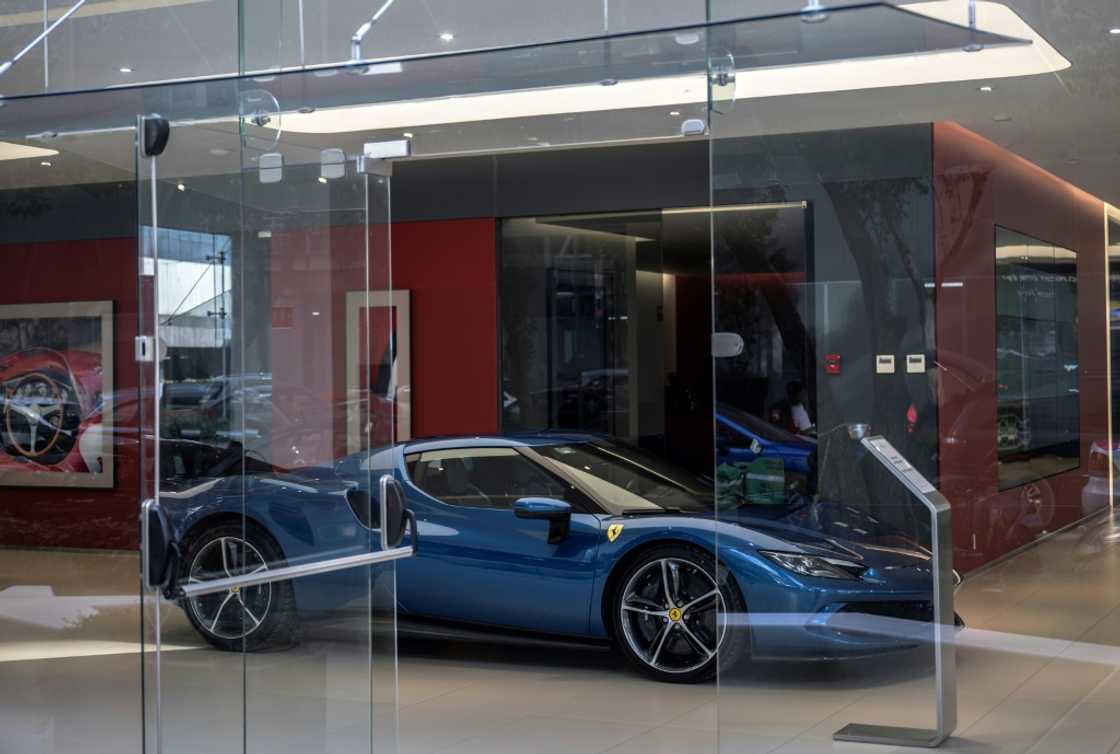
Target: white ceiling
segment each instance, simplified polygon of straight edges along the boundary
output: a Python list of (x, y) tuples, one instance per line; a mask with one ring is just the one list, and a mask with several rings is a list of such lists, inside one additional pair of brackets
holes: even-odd
[[(710, 126), (715, 136), (769, 134), (945, 120), (954, 120), (1114, 204), (1120, 204), (1120, 36), (1107, 33), (1120, 25), (1118, 0), (1008, 0), (1007, 4), (1072, 64), (1058, 73), (1017, 78), (762, 98), (741, 98), (733, 112), (715, 118)], [(91, 0), (91, 11), (54, 40), (50, 51), (53, 86), (102, 86), (115, 79), (152, 79), (225, 73), (238, 64), (228, 56), (237, 46), (234, 0)], [(429, 52), (457, 47), (472, 48), (601, 33), (604, 15), (603, 0), (572, 0), (564, 4), (540, 0), (398, 0), (367, 39), (365, 55)], [(681, 118), (705, 115), (703, 106), (686, 105), (674, 117), (663, 107), (439, 125), (413, 129), (416, 152), (428, 155), (475, 150), (555, 148), (563, 145), (611, 142), (619, 139), (677, 138)], [(37, 159), (0, 162), (0, 187), (130, 179), (134, 170), (130, 132), (60, 137), (49, 145), (61, 151), (48, 169)], [(299, 46), (294, 0), (247, 0), (247, 58), (261, 67), (298, 63)], [(212, 123), (196, 129), (177, 129), (165, 168), (168, 176), (229, 172), (241, 163), (236, 124)], [(348, 0), (305, 0), (304, 61), (314, 63), (341, 58), (354, 25), (377, 4)], [(704, 15), (703, 3), (671, 0), (608, 0), (607, 18), (611, 31), (693, 22)], [(299, 162), (317, 159), (319, 148), (340, 146), (353, 154), (378, 131), (346, 134), (285, 134), (280, 149)], [(0, 18), (0, 57), (37, 29), (26, 23), (39, 0), (8, 1)], [(0, 81), (0, 90), (7, 94), (42, 88), (43, 61), (30, 56)], [(749, 4), (728, 2), (715, 8), (717, 13), (742, 13)], [(10, 101), (4, 129), (21, 136)], [(443, 30), (456, 34), (451, 43), (438, 39)], [(123, 64), (134, 68), (134, 74), (118, 73)], [(990, 82), (991, 93), (978, 90)], [(484, 63), (476, 75), (487, 75)]]

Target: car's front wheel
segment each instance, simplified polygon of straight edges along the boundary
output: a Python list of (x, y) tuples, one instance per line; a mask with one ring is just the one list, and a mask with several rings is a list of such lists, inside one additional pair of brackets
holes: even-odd
[[(295, 643), (298, 629), (293, 589), (289, 580), (235, 588), (183, 600), (183, 607), (192, 625), (209, 644), (226, 651), (255, 650), (284, 647)], [(180, 583), (195, 583), (265, 571), (283, 564), (283, 553), (273, 539), (256, 525), (227, 522), (208, 529), (188, 543)]]
[(628, 566), (619, 580), (613, 603), (613, 620), (616, 641), (630, 662), (649, 676), (662, 681), (684, 683), (702, 682), (714, 676), (720, 666), (730, 667), (744, 658), (750, 643), (745, 628), (733, 625), (728, 616), (744, 616), (747, 610), (742, 597), (726, 570), (717, 571), (714, 558), (704, 550), (686, 545), (671, 544), (652, 548)]

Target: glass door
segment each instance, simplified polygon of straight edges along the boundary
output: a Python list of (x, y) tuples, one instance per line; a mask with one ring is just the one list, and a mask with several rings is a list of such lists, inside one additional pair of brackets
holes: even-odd
[(332, 147), (302, 147), (283, 139), (280, 106), (270, 94), (228, 83), (184, 100), (236, 103), (236, 113), (187, 118), (142, 117), (138, 159), (141, 310), (137, 354), (140, 363), (144, 425), (142, 513), (145, 593), (145, 713), (147, 750), (165, 753), (203, 749), (213, 752), (382, 750), (396, 740), (395, 559), (413, 553), (396, 471), (400, 395), (409, 387), (401, 330), (408, 327), (407, 304), (393, 295), (390, 278), (389, 159), (403, 147), (371, 145), (363, 156)]

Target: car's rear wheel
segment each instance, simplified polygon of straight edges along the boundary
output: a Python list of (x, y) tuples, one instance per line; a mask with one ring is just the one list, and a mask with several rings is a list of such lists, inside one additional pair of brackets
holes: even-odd
[[(183, 607), (192, 625), (209, 644), (226, 651), (250, 651), (288, 646), (296, 642), (298, 628), (293, 589), (289, 580), (229, 589), (184, 600)], [(227, 522), (208, 529), (191, 541), (183, 561), (182, 583), (195, 583), (265, 571), (283, 565), (283, 553), (273, 539), (256, 525)]]
[(723, 568), (717, 573), (714, 558), (704, 550), (686, 545), (671, 544), (651, 548), (628, 566), (619, 580), (613, 603), (613, 620), (616, 641), (626, 656), (639, 670), (661, 681), (684, 683), (702, 682), (714, 676), (720, 667), (730, 667), (743, 659), (749, 646), (749, 637), (744, 626), (733, 625), (728, 616), (745, 616), (746, 605), (731, 577)]

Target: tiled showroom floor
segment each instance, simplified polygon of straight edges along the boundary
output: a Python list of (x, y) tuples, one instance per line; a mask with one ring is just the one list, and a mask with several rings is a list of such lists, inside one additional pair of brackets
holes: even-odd
[[(399, 653), (399, 740), (401, 752), (456, 754), (678, 754), (682, 752), (883, 752), (883, 747), (832, 743), (831, 733), (846, 723), (932, 724), (932, 693), (928, 657), (920, 654), (837, 663), (756, 663), (717, 684), (682, 686), (658, 684), (636, 676), (609, 652), (404, 640)], [(1111, 518), (1072, 529), (964, 583), (957, 595), (958, 609), (970, 626), (958, 635), (960, 725), (944, 750), (957, 752), (1120, 753), (1120, 530)], [(0, 753), (74, 752), (115, 754), (140, 751), (140, 655), (136, 650), (135, 557), (124, 555), (0, 550)], [(179, 612), (172, 607), (162, 638), (171, 647), (162, 666), (164, 752), (354, 752), (368, 749), (370, 688), (375, 698), (374, 741), (393, 730), (390, 657), (380, 652), (372, 680), (364, 659), (368, 645), (332, 630), (314, 631), (298, 649), (240, 657), (202, 648)], [(104, 595), (108, 583), (120, 585), (115, 594)]]

